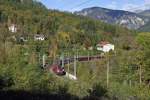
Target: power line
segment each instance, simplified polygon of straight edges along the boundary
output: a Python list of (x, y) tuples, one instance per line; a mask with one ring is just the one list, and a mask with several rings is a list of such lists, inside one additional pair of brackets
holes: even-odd
[(79, 4), (78, 4), (75, 6), (70, 9), (72, 10), (83, 5), (88, 3), (94, 0), (88, 0), (83, 2)]
[(68, 6), (68, 3), (71, 4), (72, 2), (73, 1), (70, 2), (64, 3), (60, 6), (57, 7), (62, 8)]
[(138, 6), (133, 8), (127, 9), (127, 11), (136, 10), (137, 10), (144, 7), (149, 6), (150, 8), (150, 4), (144, 4), (140, 6)]
[[(86, 4), (94, 0), (88, 0), (83, 2), (79, 4), (78, 4), (71, 8), (69, 9), (72, 10)], [(143, 5), (132, 8), (126, 9), (126, 11), (130, 11), (133, 10), (133, 11), (137, 9), (141, 10), (139, 9), (147, 6), (150, 6), (150, 4), (143, 4)]]
[[(71, 8), (71, 7), (68, 9), (72, 10), (83, 5), (88, 3), (94, 0), (88, 0), (83, 2), (79, 4), (78, 4)], [(64, 4), (58, 7), (63, 8), (67, 6), (68, 6), (68, 4)], [(70, 3), (72, 3), (71, 1)]]
[[(88, 0), (83, 2), (79, 4), (78, 4), (75, 6), (70, 9), (72, 10), (79, 7), (92, 1), (94, 0)], [(150, 4), (144, 4), (140, 6), (138, 6), (133, 8), (127, 9), (127, 11), (134, 10), (148, 6), (150, 6)]]

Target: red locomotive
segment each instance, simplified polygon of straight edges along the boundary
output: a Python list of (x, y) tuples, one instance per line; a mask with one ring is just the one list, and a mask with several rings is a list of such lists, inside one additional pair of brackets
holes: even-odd
[(64, 71), (64, 67), (63, 69), (60, 65), (55, 64), (51, 66), (50, 69), (50, 70), (56, 74), (56, 75), (60, 75), (61, 76), (66, 74), (65, 69)]

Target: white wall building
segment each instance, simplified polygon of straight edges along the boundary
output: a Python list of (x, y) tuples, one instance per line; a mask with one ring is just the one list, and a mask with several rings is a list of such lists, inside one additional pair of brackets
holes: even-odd
[(9, 31), (13, 33), (16, 33), (17, 32), (17, 28), (15, 24), (12, 24), (12, 25), (8, 27)]
[(34, 40), (37, 40), (44, 41), (45, 39), (44, 35), (35, 35), (34, 38)]
[(97, 44), (97, 50), (105, 52), (108, 52), (112, 50), (113, 52), (114, 50), (114, 45), (109, 43), (110, 42), (99, 42), (101, 43)]

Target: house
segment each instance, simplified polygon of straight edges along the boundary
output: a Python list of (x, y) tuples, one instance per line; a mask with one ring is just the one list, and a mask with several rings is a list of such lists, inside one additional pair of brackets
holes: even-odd
[(108, 52), (112, 50), (113, 52), (114, 48), (114, 45), (106, 41), (102, 41), (96, 45), (97, 50), (99, 51)]
[(34, 40), (37, 41), (38, 40), (42, 41), (45, 40), (45, 36), (43, 35), (38, 34), (34, 36)]
[(14, 24), (13, 24), (8, 27), (8, 28), (10, 32), (15, 33), (17, 32), (17, 26)]

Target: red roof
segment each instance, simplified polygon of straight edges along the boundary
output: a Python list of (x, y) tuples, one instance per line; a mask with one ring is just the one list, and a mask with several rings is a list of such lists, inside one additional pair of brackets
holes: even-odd
[(97, 44), (99, 46), (103, 46), (109, 44), (111, 44), (107, 41), (102, 41)]

